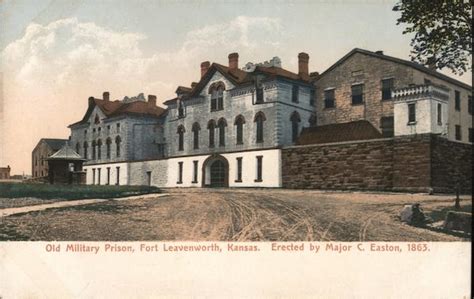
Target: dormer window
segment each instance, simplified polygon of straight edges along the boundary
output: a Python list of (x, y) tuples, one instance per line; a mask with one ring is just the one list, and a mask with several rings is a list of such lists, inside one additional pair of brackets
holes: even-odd
[(209, 87), (209, 92), (211, 95), (211, 111), (216, 111), (223, 110), (224, 108), (223, 98), (225, 87), (223, 83), (221, 82), (216, 83), (218, 84), (212, 84), (210, 88)]
[(299, 86), (297, 85), (293, 85), (292, 88), (292, 102), (294, 103), (298, 103)]
[(181, 99), (179, 99), (177, 103), (178, 114), (178, 118), (184, 118), (185, 116), (185, 108), (183, 103)]

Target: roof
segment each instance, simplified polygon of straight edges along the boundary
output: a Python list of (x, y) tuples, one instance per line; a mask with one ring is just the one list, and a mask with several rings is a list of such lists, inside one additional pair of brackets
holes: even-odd
[[(236, 86), (254, 83), (257, 75), (264, 75), (268, 78), (274, 78), (278, 77), (302, 82), (303, 83), (309, 84), (310, 76), (302, 76), (279, 67), (269, 67), (257, 66), (253, 72), (247, 72), (240, 69), (232, 69), (226, 66), (216, 63), (212, 63), (208, 70), (197, 84), (191, 88), (183, 87), (181, 86), (176, 89), (181, 91), (185, 88), (187, 93), (181, 99), (186, 100), (199, 95), (202, 90), (217, 71), (219, 72), (234, 85)], [(178, 97), (165, 101), (164, 104), (168, 105), (177, 100)]]
[(42, 138), (39, 142), (43, 141), (54, 151), (56, 151), (60, 149), (61, 147), (65, 145), (68, 140), (66, 139), (60, 139), (46, 138)]
[(426, 67), (423, 65), (415, 62), (394, 57), (390, 56), (384, 54), (358, 48), (354, 48), (354, 49), (344, 56), (322, 73), (316, 81), (323, 77), (326, 74), (341, 64), (354, 54), (358, 53), (397, 63), (411, 67), (429, 75), (433, 76), (446, 81), (450, 83), (467, 89), (473, 88), (469, 85), (445, 75), (436, 71)]
[(46, 159), (49, 160), (59, 160), (78, 161), (84, 161), (85, 159), (80, 156), (77, 152), (70, 147), (68, 143), (67, 142), (64, 146), (55, 153)]
[(153, 105), (148, 102), (140, 101), (129, 102), (125, 103), (121, 101), (106, 101), (101, 99), (91, 98), (90, 97), (88, 110), (81, 121), (71, 124), (70, 126), (86, 123), (95, 107), (98, 106), (104, 114), (108, 117), (114, 117), (122, 115), (138, 115), (155, 117), (159, 117), (166, 111), (163, 108)]
[(319, 144), (341, 142), (347, 141), (366, 140), (383, 138), (383, 136), (369, 121), (363, 120), (350, 122), (305, 128), (304, 127), (296, 142), (297, 145)]

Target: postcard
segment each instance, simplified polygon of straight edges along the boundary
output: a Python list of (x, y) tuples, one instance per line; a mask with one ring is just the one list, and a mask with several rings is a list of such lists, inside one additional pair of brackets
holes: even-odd
[(0, 298), (470, 298), (472, 219), (472, 10), (468, 1), (443, 2), (362, 0), (326, 1), (43, 1), (0, 1)]

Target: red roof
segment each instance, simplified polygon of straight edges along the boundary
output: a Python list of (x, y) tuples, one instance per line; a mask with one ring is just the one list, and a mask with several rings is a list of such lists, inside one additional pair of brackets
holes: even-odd
[(69, 126), (71, 126), (84, 123), (88, 120), (95, 106), (98, 106), (104, 114), (108, 117), (113, 117), (123, 115), (140, 115), (154, 117), (160, 117), (166, 110), (153, 104), (153, 105), (147, 102), (139, 101), (130, 102), (126, 103), (116, 100), (117, 101), (107, 101), (100, 99), (93, 98), (93, 100), (90, 100), (88, 109), (84, 117), (81, 121), (74, 123)]
[(363, 120), (350, 122), (305, 128), (304, 127), (296, 142), (297, 145), (319, 144), (340, 142), (375, 139), (383, 138), (383, 136), (369, 121)]

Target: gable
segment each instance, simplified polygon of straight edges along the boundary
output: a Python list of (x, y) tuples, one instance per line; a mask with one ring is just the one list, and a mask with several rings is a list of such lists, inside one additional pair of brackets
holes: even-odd
[(103, 122), (103, 121), (106, 117), (106, 116), (99, 106), (95, 105), (95, 106), (91, 112), (90, 113), (89, 117), (87, 118), (87, 122), (89, 122), (91, 124), (95, 124), (96, 116), (99, 118), (99, 122)]
[(212, 84), (219, 83), (217, 82), (221, 82), (225, 85), (225, 90), (227, 91), (234, 88), (236, 86), (225, 77), (221, 72), (217, 71), (209, 78), (209, 79), (205, 85), (203, 85), (203, 86), (199, 93), (200, 96), (206, 96), (209, 94), (209, 90)]

